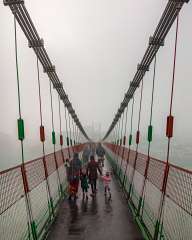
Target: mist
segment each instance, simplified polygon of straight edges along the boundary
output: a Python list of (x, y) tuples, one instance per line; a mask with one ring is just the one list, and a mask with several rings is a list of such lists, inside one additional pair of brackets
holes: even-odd
[[(47, 0), (25, 0), (25, 4), (28, 10), (40, 36), (44, 39), (46, 49), (56, 69), (57, 73), (82, 124), (90, 137), (95, 140), (102, 138), (108, 129), (136, 71), (137, 67), (148, 45), (149, 36), (153, 33), (168, 1), (155, 0), (145, 0), (138, 2), (124, 0), (120, 1), (114, 0), (100, 0), (96, 1), (88, 0), (57, 0), (53, 1)], [(13, 166), (21, 162), (20, 143), (17, 138), (17, 129), (18, 107), (14, 48), (14, 35), (13, 16), (9, 8), (4, 6), (1, 0), (0, 5), (0, 80), (1, 84), (0, 105), (1, 118), (0, 131), (0, 170)], [(192, 56), (192, 37), (190, 26), (192, 19), (192, 2), (184, 5), (180, 15), (176, 76), (173, 110), (173, 114), (175, 118), (174, 134), (171, 151), (171, 162), (185, 168), (192, 169), (191, 155), (192, 151), (192, 129), (191, 125), (192, 117), (191, 105), (192, 99), (192, 84), (191, 80), (192, 72), (192, 64), (190, 60)], [(37, 79), (36, 58), (32, 50), (28, 48), (28, 42), (18, 26), (18, 41), (19, 69), (21, 88), (21, 100), (22, 116), (25, 121), (26, 137), (24, 143), (24, 151), (26, 161), (36, 158), (42, 155), (41, 145), (39, 139), (39, 130), (40, 122)], [(169, 107), (172, 75), (175, 31), (175, 23), (165, 41), (165, 46), (161, 48), (157, 56), (157, 70), (155, 86), (155, 94), (153, 120), (154, 132), (154, 139), (152, 145), (152, 155), (163, 160), (166, 158), (167, 140), (165, 135), (166, 119), (169, 112)], [(141, 145), (139, 149), (142, 153), (147, 151), (147, 130), (149, 123), (150, 106), (153, 74), (153, 63), (149, 71), (144, 78), (144, 85), (141, 127)], [(46, 131), (46, 153), (53, 152), (51, 141), (51, 117), (49, 87), (49, 80), (41, 68), (40, 75), (42, 88), (43, 120)], [(57, 151), (59, 147), (59, 120), (58, 97), (55, 89), (53, 93), (54, 113), (54, 120), (57, 137)], [(133, 134), (137, 129), (139, 98), (140, 90), (138, 89), (135, 95), (135, 103)], [(66, 132), (64, 118), (64, 108), (62, 104), (62, 129), (66, 138)], [(128, 124), (126, 135), (130, 133), (130, 113), (131, 107), (129, 106)], [(108, 140), (112, 140), (113, 133)]]

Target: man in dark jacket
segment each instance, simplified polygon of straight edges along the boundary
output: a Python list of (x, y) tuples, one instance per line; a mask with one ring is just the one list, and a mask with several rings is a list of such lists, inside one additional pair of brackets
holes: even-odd
[(105, 154), (105, 150), (102, 146), (101, 143), (98, 143), (96, 150), (96, 153), (98, 157), (98, 161), (101, 166), (104, 167), (104, 160)]
[(92, 196), (94, 196), (96, 193), (97, 182), (98, 174), (98, 170), (101, 175), (102, 175), (101, 169), (100, 169), (98, 164), (95, 160), (94, 156), (91, 156), (90, 159), (90, 161), (87, 166), (87, 174), (89, 178), (89, 181), (91, 185), (92, 192)]
[(87, 147), (85, 148), (82, 155), (83, 163), (86, 164), (88, 163), (91, 151), (89, 146), (85, 146)]

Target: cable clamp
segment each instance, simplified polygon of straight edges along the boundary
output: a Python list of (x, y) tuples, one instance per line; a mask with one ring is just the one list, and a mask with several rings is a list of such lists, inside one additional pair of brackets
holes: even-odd
[(24, 0), (3, 0), (4, 5), (7, 6), (19, 4), (24, 4)]
[(137, 67), (138, 72), (139, 71), (143, 71), (144, 72), (149, 71), (149, 66), (147, 65), (142, 64), (138, 64)]
[(125, 95), (125, 99), (131, 99), (133, 96), (133, 94), (127, 93)]
[(57, 82), (59, 83), (54, 83), (53, 86), (54, 89), (62, 89), (63, 87), (63, 83), (61, 82)]
[(72, 110), (72, 104), (70, 102), (66, 104), (67, 107), (69, 112), (73, 111)]
[(124, 110), (125, 105), (126, 107), (126, 103), (124, 102), (122, 102), (120, 106), (120, 110), (122, 110), (123, 109)]
[(70, 106), (70, 102), (65, 102), (65, 106), (68, 108)]
[(47, 73), (55, 72), (55, 66), (51, 65), (53, 66), (50, 66), (44, 67), (44, 72)]
[(120, 107), (118, 110), (118, 116), (121, 112), (120, 111)]
[(168, 0), (171, 2), (180, 3), (178, 4), (183, 3), (188, 3), (190, 1), (188, 0)]
[(75, 113), (74, 109), (72, 109), (71, 112), (71, 116), (73, 117)]
[(73, 113), (72, 111), (71, 115), (74, 120), (75, 115), (74, 111)]
[(68, 100), (68, 95), (66, 95), (65, 93), (60, 96), (63, 101), (66, 102), (64, 101)]
[(180, 10), (182, 7), (184, 3), (188, 3), (190, 1), (188, 0), (170, 0), (168, 1), (172, 2), (176, 4), (176, 7), (177, 11), (181, 11)]
[(164, 46), (164, 40), (162, 39), (157, 38), (150, 36), (149, 41), (149, 45), (158, 46), (156, 47)]
[(139, 86), (139, 82), (137, 82), (131, 81), (130, 83), (130, 87), (133, 88), (138, 88)]
[(42, 39), (38, 40), (30, 40), (28, 43), (29, 48), (40, 48), (44, 46), (44, 40)]
[(120, 108), (120, 114), (122, 114), (124, 109), (125, 108)]

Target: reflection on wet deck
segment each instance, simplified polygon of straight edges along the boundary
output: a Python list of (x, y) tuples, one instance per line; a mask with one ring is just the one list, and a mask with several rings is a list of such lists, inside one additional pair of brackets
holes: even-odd
[(143, 239), (141, 234), (133, 219), (133, 218), (121, 193), (118, 185), (114, 179), (113, 180), (111, 185), (112, 197), (112, 201), (108, 201), (104, 195), (104, 190), (101, 182), (98, 180), (98, 191), (97, 196), (94, 200), (91, 196), (88, 200), (83, 200), (80, 193), (76, 202), (72, 202), (64, 201), (61, 205), (58, 216), (50, 231), (48, 239), (51, 240), (58, 240), (62, 239), (73, 240), (107, 240), (105, 239), (115, 240), (119, 239), (124, 240), (139, 240)]

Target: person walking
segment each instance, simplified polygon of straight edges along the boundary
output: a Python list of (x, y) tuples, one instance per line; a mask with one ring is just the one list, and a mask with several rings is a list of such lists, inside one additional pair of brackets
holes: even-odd
[(100, 169), (98, 164), (95, 160), (94, 156), (93, 155), (90, 157), (90, 161), (87, 166), (87, 175), (89, 179), (89, 182), (91, 186), (92, 194), (91, 196), (95, 196), (96, 195), (97, 185), (98, 172), (102, 175), (101, 169)]
[(78, 191), (80, 175), (81, 174), (82, 166), (81, 161), (80, 161), (78, 153), (74, 153), (73, 159), (70, 162), (70, 166), (68, 171), (69, 175), (69, 185), (70, 183), (69, 190), (69, 200), (71, 200), (73, 196), (75, 201), (76, 200)]
[(89, 146), (86, 146), (84, 150), (83, 151), (82, 157), (84, 165), (85, 164), (87, 164), (88, 163), (91, 151)]
[(107, 171), (105, 175), (100, 178), (102, 179), (104, 186), (105, 194), (106, 198), (108, 194), (109, 196), (109, 198), (107, 199), (111, 200), (111, 194), (110, 187), (111, 179), (109, 171)]
[(104, 162), (105, 154), (105, 150), (102, 146), (101, 143), (98, 143), (96, 150), (96, 153), (98, 157), (98, 161), (101, 166), (104, 167)]
[(84, 199), (86, 195), (86, 199), (88, 199), (88, 189), (89, 187), (88, 182), (88, 178), (86, 172), (87, 171), (82, 170), (82, 172), (80, 178), (81, 182), (81, 186), (83, 194), (83, 199)]

